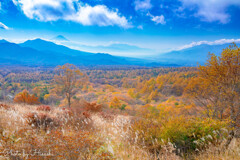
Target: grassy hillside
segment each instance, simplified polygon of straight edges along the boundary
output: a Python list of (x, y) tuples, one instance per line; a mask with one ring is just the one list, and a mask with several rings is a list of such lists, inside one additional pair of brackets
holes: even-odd
[[(4, 154), (8, 157), (28, 159), (38, 158), (42, 159), (47, 158), (62, 159), (62, 157), (69, 159), (130, 159), (134, 160), (151, 159), (183, 159), (187, 158), (186, 156), (191, 156), (191, 159), (239, 159), (240, 157), (239, 153), (240, 143), (236, 138), (228, 150), (222, 150), (215, 146), (213, 146), (206, 150), (200, 152), (196, 155), (187, 155), (183, 157), (175, 154), (174, 148), (170, 142), (166, 143), (165, 145), (161, 144), (163, 148), (160, 155), (148, 150), (148, 144), (139, 144), (139, 142), (145, 140), (140, 136), (138, 132), (133, 132), (135, 127), (134, 122), (135, 117), (117, 112), (110, 113), (102, 107), (100, 111), (95, 111), (90, 108), (85, 108), (89, 112), (84, 111), (78, 114), (75, 112), (83, 109), (84, 105), (80, 108), (73, 108), (72, 110), (61, 108), (28, 105), (6, 104), (1, 104), (0, 113), (1, 119), (1, 147), (8, 151), (12, 150), (22, 152), (20, 151), (25, 150), (25, 155), (21, 154), (17, 156), (9, 153)], [(155, 145), (161, 142), (155, 141)], [(40, 154), (44, 154), (44, 156), (39, 156)]]

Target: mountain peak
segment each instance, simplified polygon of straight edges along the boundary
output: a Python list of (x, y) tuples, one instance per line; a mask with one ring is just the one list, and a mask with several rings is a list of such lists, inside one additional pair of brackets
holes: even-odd
[(0, 43), (10, 43), (4, 39), (2, 39), (1, 41), (0, 39)]
[(54, 43), (55, 42), (45, 40), (38, 38), (37, 39), (31, 40), (29, 40), (23, 43), (19, 44), (19, 45), (23, 47), (27, 47), (32, 48), (39, 51), (45, 51), (43, 52), (49, 51), (47, 52), (61, 53), (66, 55), (75, 56), (88, 56), (94, 54), (92, 53), (86, 52), (72, 49), (67, 47), (67, 46), (62, 45)]
[(44, 40), (40, 38), (35, 38), (37, 39), (29, 40), (28, 40), (23, 43), (19, 45), (21, 45), (25, 47), (29, 47), (37, 45), (38, 46), (46, 46), (44, 47), (48, 46), (51, 46), (56, 45), (56, 44), (50, 41)]
[(59, 35), (55, 37), (51, 40), (62, 41), (70, 41), (62, 35)]
[(33, 41), (44, 41), (44, 40), (40, 38), (35, 38), (37, 39), (33, 39)]

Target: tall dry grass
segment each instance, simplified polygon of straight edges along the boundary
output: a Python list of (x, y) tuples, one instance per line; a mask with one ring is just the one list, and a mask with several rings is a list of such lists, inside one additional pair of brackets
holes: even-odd
[[(53, 108), (45, 110), (46, 107), (42, 107), (29, 105), (13, 104), (6, 104), (8, 105), (0, 108), (0, 130), (1, 142), (0, 149), (2, 153), (5, 149), (9, 150), (29, 153), (35, 150), (46, 154), (44, 156), (34, 155), (36, 156), (18, 154), (20, 155), (6, 154), (1, 153), (3, 159), (76, 159), (103, 159), (136, 160), (170, 160), (193, 159), (199, 160), (222, 159), (240, 159), (240, 143), (238, 139), (234, 139), (229, 149), (227, 150), (222, 149), (221, 146), (212, 146), (195, 154), (183, 156), (176, 154), (174, 144), (170, 143), (161, 146), (161, 150), (149, 151), (148, 144), (143, 144), (147, 141), (139, 138), (139, 133), (133, 133), (133, 117), (127, 115), (113, 114), (110, 112), (90, 112), (86, 117), (86, 111), (75, 108), (74, 111), (80, 113), (73, 113), (70, 109)], [(29, 114), (34, 116), (31, 118), (38, 120), (46, 120), (46, 117), (51, 119), (49, 126), (43, 123), (30, 123), (28, 118)], [(40, 117), (44, 114), (45, 119)], [(139, 141), (143, 142), (139, 146)], [(50, 150), (52, 153), (47, 154)]]

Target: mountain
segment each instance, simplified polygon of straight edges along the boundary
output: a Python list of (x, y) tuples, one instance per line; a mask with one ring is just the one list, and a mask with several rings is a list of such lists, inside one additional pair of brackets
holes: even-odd
[(6, 43), (9, 42), (3, 39), (1, 41), (0, 39), (0, 43)]
[(3, 43), (0, 43), (0, 47), (1, 63), (3, 63), (5, 61), (5, 63), (15, 64), (13, 63), (22, 64), (36, 64), (40, 65), (53, 64), (57, 61), (60, 63), (65, 63), (63, 62), (67, 60), (64, 58), (69, 58), (64, 55), (60, 54), (50, 54), (43, 52), (27, 47), (22, 47), (17, 44), (8, 42), (6, 40), (5, 42), (1, 41)]
[(143, 60), (134, 59), (132, 58), (122, 57), (113, 56), (108, 54), (102, 53), (97, 53), (97, 54), (85, 52), (80, 51), (71, 49), (67, 47), (53, 43), (54, 42), (45, 41), (41, 39), (36, 39), (34, 40), (29, 40), (23, 43), (19, 44), (11, 43), (4, 40), (0, 40), (0, 64), (11, 64), (34, 65), (61, 65), (67, 63), (71, 63), (77, 65), (82, 65), (86, 66), (91, 65), (144, 65)]
[[(72, 49), (65, 46), (56, 44), (52, 42), (39, 39), (29, 40), (23, 43), (19, 44), (11, 43), (5, 40), (0, 40), (0, 64), (13, 64), (36, 65), (61, 65), (67, 63), (71, 63), (77, 65), (82, 65), (86, 66), (91, 65), (134, 65), (154, 67), (161, 66), (195, 66), (198, 64), (204, 64), (208, 57), (209, 52), (214, 53), (218, 56), (220, 55), (223, 49), (227, 47), (232, 44), (210, 45), (204, 44), (181, 50), (173, 51), (153, 57), (151, 61), (146, 60), (142, 59), (125, 57), (113, 56), (109, 54), (103, 53), (96, 53), (85, 52), (77, 50)], [(110, 46), (113, 48), (129, 48), (129, 46), (119, 44)]]
[(19, 44), (20, 46), (25, 47), (29, 47), (39, 51), (48, 52), (54, 52), (61, 53), (66, 55), (77, 56), (88, 56), (93, 55), (93, 53), (85, 52), (77, 50), (71, 49), (62, 45), (58, 45), (52, 42), (44, 40), (37, 38), (39, 39), (29, 40), (23, 43)]
[[(164, 63), (165, 62), (172, 63), (180, 65), (189, 66), (195, 66), (198, 64), (204, 65), (203, 64), (207, 61), (209, 53), (213, 53), (217, 55), (218, 56), (220, 56), (223, 49), (224, 49), (230, 45), (233, 45), (229, 43), (226, 44), (216, 45), (212, 45), (204, 44), (181, 50), (176, 51), (172, 51), (164, 54), (159, 55), (155, 58), (159, 59), (157, 60)], [(239, 45), (238, 43), (237, 45)]]
[(112, 44), (108, 46), (97, 46), (98, 49), (105, 50), (113, 52), (120, 52), (135, 53), (151, 53), (155, 51), (152, 50), (147, 48), (143, 48), (136, 46), (127, 44), (123, 44), (117, 43), (116, 44)]
[(52, 39), (52, 40), (59, 41), (70, 41), (68, 39), (61, 35), (59, 35), (53, 38)]
[(78, 48), (79, 50), (83, 50), (91, 52), (95, 52), (108, 53), (119, 55), (128, 56), (134, 57), (134, 55), (142, 58), (143, 57), (147, 55), (153, 55), (157, 53), (156, 50), (151, 49), (147, 48), (140, 47), (138, 46), (121, 43), (115, 43), (108, 45), (104, 46), (104, 45), (93, 46), (89, 45), (84, 45), (76, 42), (68, 41), (66, 42), (61, 42), (61, 44), (74, 47), (74, 48)]

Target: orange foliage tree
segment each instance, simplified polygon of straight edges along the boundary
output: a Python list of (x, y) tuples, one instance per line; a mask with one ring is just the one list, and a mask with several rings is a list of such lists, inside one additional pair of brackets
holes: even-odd
[(27, 90), (23, 90), (23, 91), (17, 94), (14, 99), (14, 102), (19, 103), (29, 104), (31, 105), (38, 104), (40, 103), (38, 99), (38, 97), (36, 97), (33, 93), (32, 95), (28, 93), (28, 92)]
[[(193, 79), (191, 83), (186, 87), (186, 93), (195, 100), (201, 106), (205, 107), (207, 111), (207, 115), (216, 118), (220, 119), (231, 118), (231, 128), (236, 128), (238, 120), (240, 117), (239, 94), (240, 96), (240, 48), (234, 45), (228, 48), (224, 49), (220, 57), (218, 57), (212, 53), (210, 58), (205, 66), (200, 66), (199, 68), (198, 77)], [(233, 129), (228, 137), (230, 137), (226, 145), (228, 146), (235, 133)]]
[(86, 82), (86, 79), (84, 79), (84, 75), (83, 74), (75, 65), (71, 64), (66, 64), (62, 66), (58, 66), (56, 69), (56, 74), (54, 78), (57, 87), (60, 91), (60, 92), (64, 94), (67, 99), (68, 105), (68, 107), (71, 107), (71, 98), (77, 93), (78, 89), (78, 87), (83, 86), (83, 82)]

